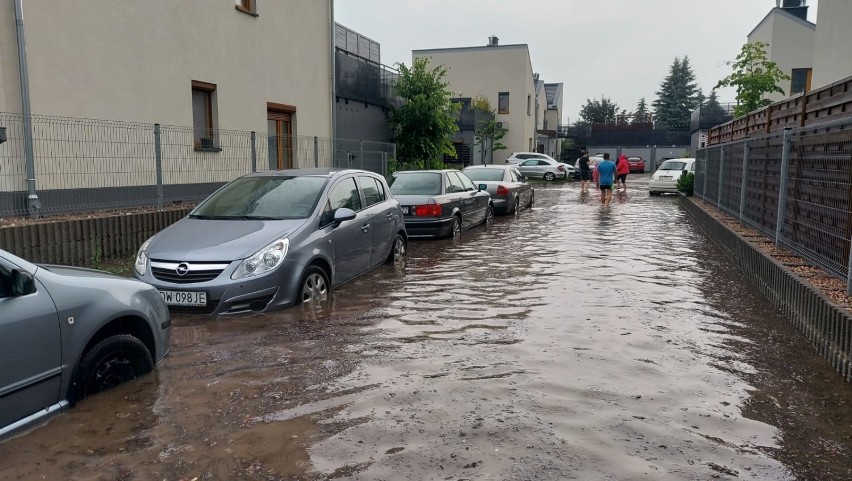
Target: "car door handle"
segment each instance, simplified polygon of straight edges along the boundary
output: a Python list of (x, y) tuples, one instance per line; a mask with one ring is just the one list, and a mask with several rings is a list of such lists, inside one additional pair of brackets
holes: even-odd
[(361, 228), (362, 232), (368, 232), (371, 226), (370, 224), (364, 224)]
[(392, 220), (396, 215), (395, 213), (387, 213), (386, 215), (386, 219), (388, 220)]

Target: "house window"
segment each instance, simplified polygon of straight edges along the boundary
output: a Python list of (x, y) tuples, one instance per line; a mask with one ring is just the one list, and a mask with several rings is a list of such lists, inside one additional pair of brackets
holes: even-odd
[(530, 116), (531, 116), (531, 96), (532, 95), (528, 94), (527, 99), (527, 115)]
[(810, 68), (802, 68), (800, 69), (792, 69), (791, 76), (791, 82), (790, 95), (809, 91), (811, 87), (812, 69)]
[(509, 92), (500, 92), (498, 95), (498, 114), (509, 114)]
[(216, 125), (216, 85), (211, 83), (196, 81), (192, 81), (192, 105), (194, 136), (194, 148), (201, 150), (219, 150), (216, 145), (215, 133)]
[(256, 0), (236, 0), (235, 8), (239, 11), (256, 17), (258, 16), (256, 8)]

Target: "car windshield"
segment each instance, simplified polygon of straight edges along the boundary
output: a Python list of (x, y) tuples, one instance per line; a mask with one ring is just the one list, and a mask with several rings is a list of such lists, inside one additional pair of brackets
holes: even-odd
[(469, 169), (462, 171), (473, 181), (502, 181), (504, 176), (504, 169), (486, 168), (480, 168), (478, 169)]
[(396, 195), (441, 195), (441, 174), (433, 172), (413, 172), (411, 173), (400, 173), (395, 175), (392, 180), (390, 187), (392, 193)]
[(661, 164), (659, 170), (684, 170), (686, 167), (686, 162), (680, 161), (666, 161)]
[(190, 217), (204, 219), (237, 219), (254, 220), (303, 219), (308, 217), (313, 211), (328, 178), (309, 176), (271, 176), (269, 177), (243, 177), (228, 184), (206, 200), (193, 211)]

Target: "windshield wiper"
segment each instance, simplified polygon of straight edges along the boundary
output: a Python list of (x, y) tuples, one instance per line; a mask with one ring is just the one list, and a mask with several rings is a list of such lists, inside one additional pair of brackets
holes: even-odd
[(232, 218), (243, 220), (281, 220), (281, 218), (279, 217), (266, 216), (258, 215), (246, 215), (242, 216), (237, 216)]

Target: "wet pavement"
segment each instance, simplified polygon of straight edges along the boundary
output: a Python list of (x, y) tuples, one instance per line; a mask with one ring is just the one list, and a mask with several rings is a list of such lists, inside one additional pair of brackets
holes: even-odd
[(516, 217), (498, 218), (490, 233), (481, 228), (465, 233), (461, 240), (412, 241), (407, 268), (383, 267), (337, 290), (325, 307), (295, 308), (267, 315), (233, 318), (176, 317), (171, 354), (156, 373), (97, 396), (21, 436), (0, 444), (0, 479), (156, 480), (253, 479), (629, 480), (734, 479), (852, 479), (852, 390), (689, 220), (672, 197), (648, 197), (639, 178), (634, 190), (603, 207), (596, 196), (581, 197), (578, 183), (537, 186), (535, 208)]

